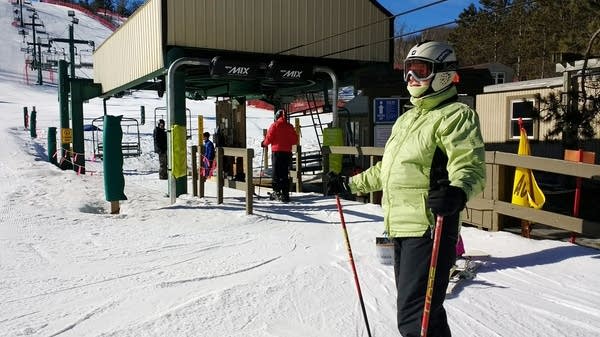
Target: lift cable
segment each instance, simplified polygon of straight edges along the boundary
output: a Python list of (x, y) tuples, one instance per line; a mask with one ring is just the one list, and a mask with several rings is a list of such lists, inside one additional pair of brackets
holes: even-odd
[[(389, 41), (395, 39), (423, 32), (432, 29), (440, 28), (448, 25), (455, 24), (459, 22), (459, 20), (454, 20), (441, 24), (431, 26), (411, 32), (393, 36), (389, 38), (365, 44), (357, 45), (356, 46), (337, 51), (319, 56), (321, 58), (361, 48)], [(485, 14), (491, 14), (509, 9), (516, 6), (518, 4), (513, 4), (508, 6), (496, 9), (491, 11), (483, 12)], [(525, 5), (530, 5), (537, 2), (533, 0), (522, 4)]]
[(393, 36), (392, 37), (377, 41), (366, 44), (363, 44), (348, 48), (330, 53), (319, 56), (319, 58), (323, 58), (329, 56), (341, 53), (348, 51), (365, 47), (380, 43), (386, 42), (390, 40), (419, 33), (427, 30), (432, 29), (438, 28), (456, 23), (458, 21), (454, 20), (449, 22), (433, 26), (428, 27), (418, 30), (407, 33), (402, 34)]
[(315, 44), (336, 37), (355, 31), (361, 29), (401, 16), (444, 2), (449, 0), (439, 0), (434, 2), (418, 7), (405, 11), (389, 17), (356, 27), (349, 30), (338, 33), (306, 43), (295, 46), (276, 53), (273, 55), (278, 55), (284, 53), (297, 49)]

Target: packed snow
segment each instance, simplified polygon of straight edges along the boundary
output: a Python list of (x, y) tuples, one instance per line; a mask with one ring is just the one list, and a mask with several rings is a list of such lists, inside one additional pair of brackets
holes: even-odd
[[(109, 215), (109, 204), (104, 199), (102, 162), (94, 159), (90, 132), (86, 132), (86, 175), (61, 170), (48, 162), (46, 128), (60, 126), (56, 87), (27, 85), (23, 76), (24, 57), (19, 50), (22, 38), (11, 24), (13, 6), (7, 1), (0, 2), (0, 31), (4, 40), (0, 55), (0, 176), (0, 336), (171, 336), (302, 337), (367, 336), (338, 213), (334, 198), (315, 193), (292, 193), (292, 203), (284, 204), (266, 199), (267, 188), (255, 188), (262, 197), (254, 200), (254, 214), (246, 215), (244, 192), (225, 188), (224, 204), (217, 204), (215, 182), (207, 181), (205, 198), (181, 195), (173, 205), (166, 196), (167, 183), (158, 179), (158, 156), (152, 152), (153, 110), (166, 104), (152, 92), (135, 92), (128, 97), (108, 100), (108, 114), (139, 118), (140, 105), (146, 106), (146, 124), (141, 126), (142, 156), (124, 159), (126, 201), (122, 201), (120, 215)], [(526, 239), (507, 232), (489, 232), (467, 227), (462, 232), (468, 250), (489, 252), (474, 279), (460, 282), (445, 302), (454, 337), (534, 336), (600, 336), (600, 253), (596, 250), (558, 241)], [(342, 200), (343, 210), (373, 337), (396, 337), (394, 268), (379, 262), (373, 240), (383, 232), (381, 207)], [(258, 149), (263, 130), (272, 122), (272, 112), (248, 107), (248, 146)], [(66, 8), (33, 2), (46, 26), (62, 31), (67, 26)], [(214, 131), (215, 101), (187, 101), (193, 116), (204, 115), (206, 131)], [(31, 138), (23, 123), (23, 107), (36, 106), (38, 138)], [(83, 15), (78, 15), (80, 27), (100, 38), (108, 36), (110, 31)], [(102, 100), (93, 98), (84, 107), (86, 121), (102, 115)], [(302, 146), (314, 149), (315, 138), (306, 131)], [(254, 165), (262, 165), (258, 150)], [(196, 129), (190, 144), (198, 143)]]

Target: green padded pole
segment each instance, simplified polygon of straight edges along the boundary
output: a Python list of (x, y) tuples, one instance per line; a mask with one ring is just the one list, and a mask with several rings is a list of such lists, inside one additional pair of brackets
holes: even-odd
[(30, 114), (30, 134), (31, 138), (37, 138), (36, 125), (36, 119), (37, 113), (34, 106)]
[(105, 115), (103, 123), (104, 128), (103, 133), (103, 160), (105, 201), (111, 201), (128, 200), (124, 193), (124, 186), (125, 184), (123, 172), (123, 155), (121, 146), (122, 140), (122, 135), (121, 122), (122, 116), (117, 116)]
[[(175, 113), (174, 117), (171, 121), (171, 127), (177, 126), (176, 131), (171, 133), (171, 135), (173, 142), (173, 164), (172, 169), (176, 169), (176, 172), (171, 172), (176, 180), (176, 191), (175, 196), (177, 197), (187, 193), (187, 159), (186, 140), (185, 136), (186, 132), (186, 114), (185, 91), (185, 74), (181, 71), (175, 72), (175, 91), (173, 99), (175, 109)], [(185, 166), (185, 172), (182, 176), (181, 168)], [(180, 133), (183, 128), (183, 139)]]
[(70, 85), (71, 95), (70, 107), (71, 115), (73, 153), (72, 161), (74, 165), (73, 170), (78, 172), (80, 174), (85, 174), (85, 147), (84, 143), (83, 118), (83, 102), (84, 104), (83, 92), (85, 89), (84, 85), (80, 79), (75, 80), (71, 80), (71, 87)]
[[(70, 129), (69, 108), (69, 96), (70, 84), (68, 74), (68, 63), (64, 60), (59, 60), (58, 65), (58, 92), (59, 102), (60, 124), (61, 129)], [(71, 169), (72, 167), (71, 163), (70, 144), (62, 140), (62, 132), (61, 134), (61, 163), (60, 165), (61, 169)]]
[(56, 127), (49, 127), (48, 130), (47, 140), (48, 146), (47, 145), (48, 157), (48, 161), (53, 164), (57, 165), (57, 160), (58, 154), (56, 153), (57, 149), (56, 144)]

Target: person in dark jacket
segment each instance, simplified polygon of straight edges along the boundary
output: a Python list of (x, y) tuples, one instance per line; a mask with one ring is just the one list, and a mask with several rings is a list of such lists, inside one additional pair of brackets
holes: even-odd
[(154, 130), (153, 134), (154, 142), (154, 150), (159, 156), (159, 179), (164, 180), (168, 179), (167, 170), (167, 134), (165, 128), (165, 121), (162, 119), (160, 119), (157, 126)]
[(212, 175), (212, 171), (215, 154), (215, 148), (213, 143), (210, 139), (210, 132), (204, 132), (203, 135), (204, 157), (202, 160), (202, 177), (207, 177)]
[(261, 143), (262, 148), (271, 145), (273, 167), (272, 182), (273, 194), (271, 194), (271, 199), (286, 202), (290, 199), (289, 194), (290, 182), (289, 175), (292, 153), (292, 146), (298, 144), (298, 136), (294, 128), (287, 120), (283, 110), (278, 110), (275, 115), (275, 122), (270, 126), (264, 139)]

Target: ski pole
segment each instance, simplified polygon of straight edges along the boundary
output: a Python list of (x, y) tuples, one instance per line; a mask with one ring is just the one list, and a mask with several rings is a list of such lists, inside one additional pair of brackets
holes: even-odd
[(259, 174), (259, 180), (258, 195), (260, 198), (260, 190), (262, 182), (262, 177), (264, 173), (264, 164), (265, 153), (265, 149), (266, 148), (262, 147), (262, 155), (261, 160), (263, 163), (261, 163), (261, 168)]
[(439, 249), (444, 217), (439, 214), (436, 219), (432, 252), (429, 271), (427, 288), (426, 292), (425, 301), (422, 319), (421, 330), (420, 337), (426, 337), (428, 328), (431, 304), (432, 297), (434, 288), (434, 283), (436, 271)]
[(339, 195), (336, 194), (336, 201), (338, 210), (340, 217), (346, 245), (348, 251), (350, 263), (351, 265), (358, 294), (362, 311), (363, 316), (365, 323), (368, 337), (371, 337), (371, 334), (367, 316), (364, 303), (359, 281), (353, 257), (350, 243), (347, 231), (344, 217), (340, 200)]

